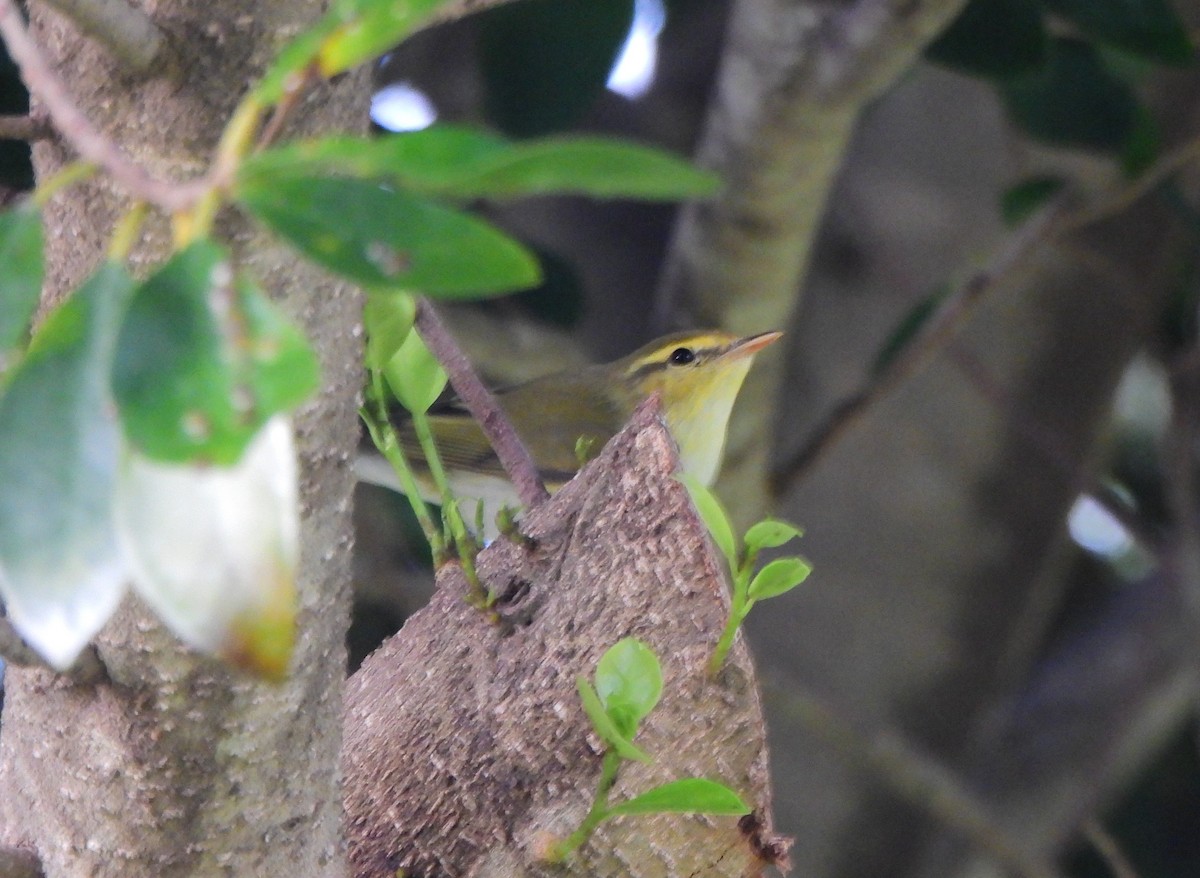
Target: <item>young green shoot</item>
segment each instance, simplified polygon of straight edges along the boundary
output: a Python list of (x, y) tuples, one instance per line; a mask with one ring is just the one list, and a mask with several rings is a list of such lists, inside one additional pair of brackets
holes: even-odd
[[(369, 298), (364, 317), (368, 331), (367, 363), (370, 380), (368, 391), (369, 403), (362, 416), (377, 447), (394, 468), (434, 552), (435, 563), (443, 562), (449, 549), (456, 553), (470, 588), (469, 601), (486, 609), (495, 599), (480, 583), (475, 566), (479, 545), (463, 517), (451, 488), (434, 439), (428, 411), (446, 387), (447, 375), (413, 328), (415, 305), (407, 293)], [(409, 413), (415, 434), (442, 502), (443, 531), (434, 527), (427, 507), (422, 499), (416, 477), (387, 414), (385, 386)]]
[(640, 723), (658, 703), (662, 690), (661, 667), (653, 651), (643, 643), (633, 638), (623, 638), (604, 653), (596, 667), (594, 688), (582, 674), (577, 679), (577, 688), (585, 711), (596, 733), (605, 744), (600, 777), (591, 806), (577, 829), (565, 838), (551, 844), (545, 855), (549, 862), (562, 862), (582, 846), (603, 821), (612, 817), (659, 813), (699, 813), (740, 816), (751, 810), (735, 792), (722, 784), (702, 778), (688, 778), (666, 783), (619, 803), (609, 803), (609, 797), (624, 759), (651, 763), (651, 757), (633, 743)]
[(738, 630), (757, 601), (784, 594), (802, 583), (811, 574), (811, 563), (797, 556), (774, 559), (755, 572), (759, 554), (762, 550), (780, 547), (803, 534), (801, 529), (787, 522), (770, 518), (759, 521), (748, 529), (739, 550), (729, 516), (717, 498), (709, 489), (687, 474), (676, 477), (685, 486), (701, 518), (728, 564), (732, 577), (731, 609), (728, 619), (708, 664), (709, 675), (714, 678), (723, 666)]
[(495, 522), (497, 530), (501, 536), (510, 542), (528, 551), (532, 551), (537, 545), (536, 540), (521, 531), (519, 524), (515, 518), (519, 510), (507, 505), (502, 505), (495, 515)]
[(403, 451), (397, 434), (388, 415), (389, 394), (385, 384), (384, 369), (411, 332), (414, 308), (411, 297), (403, 295), (388, 298), (378, 297), (367, 300), (364, 315), (368, 336), (365, 359), (368, 376), (364, 405), (360, 410), (360, 415), (376, 447), (396, 472), (414, 514), (432, 550), (435, 566), (444, 563), (447, 557), (441, 529), (435, 524), (429, 508), (422, 498), (412, 468)]

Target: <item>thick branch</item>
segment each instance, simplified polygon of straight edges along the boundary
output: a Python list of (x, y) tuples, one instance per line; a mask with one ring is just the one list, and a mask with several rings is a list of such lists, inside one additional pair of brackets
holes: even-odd
[(451, 386), (480, 425), (513, 483), (523, 504), (532, 509), (544, 502), (549, 496), (539, 475), (535, 462), (495, 398), (480, 380), (467, 357), (458, 346), (429, 302), (423, 299), (419, 301), (415, 324), (423, 340), (448, 374)]
[(117, 59), (134, 72), (143, 73), (148, 71), (165, 44), (165, 38), (147, 15), (123, 0), (45, 0), (48, 4), (74, 21), (82, 31), (108, 48)]

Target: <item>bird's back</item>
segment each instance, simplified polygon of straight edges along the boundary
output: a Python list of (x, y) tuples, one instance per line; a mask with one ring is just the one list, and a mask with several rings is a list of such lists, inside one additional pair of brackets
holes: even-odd
[[(557, 376), (539, 379), (498, 392), (497, 397), (510, 421), (532, 455), (544, 480), (551, 486), (557, 486), (570, 479), (580, 467), (580, 450), (588, 460), (621, 428), (634, 406), (635, 400), (615, 401), (590, 369), (575, 376)], [(430, 421), (439, 454), (447, 471), (484, 477), (507, 478), (478, 424), (456, 402), (430, 413)], [(425, 460), (410, 419), (398, 425), (402, 449), (414, 463), (425, 469)]]

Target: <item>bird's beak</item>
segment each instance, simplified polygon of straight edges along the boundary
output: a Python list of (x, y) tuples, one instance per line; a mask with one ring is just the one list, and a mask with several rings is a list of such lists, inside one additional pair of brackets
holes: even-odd
[(783, 333), (779, 331), (769, 331), (741, 338), (732, 344), (724, 356), (732, 359), (736, 359), (753, 355), (780, 338)]

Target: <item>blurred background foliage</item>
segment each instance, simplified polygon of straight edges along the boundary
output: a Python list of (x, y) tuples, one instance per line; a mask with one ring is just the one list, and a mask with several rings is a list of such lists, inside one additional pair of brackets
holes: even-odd
[[(786, 327), (788, 343), (770, 418), (770, 508), (808, 528), (804, 549), (817, 568), (807, 585), (750, 622), (748, 636), (761, 668), (771, 732), (778, 829), (796, 837), (796, 873), (809, 877), (1002, 875), (955, 814), (939, 810), (937, 776), (984, 809), (996, 832), (1080, 878), (1113, 873), (1084, 832), (1089, 819), (1107, 827), (1143, 878), (1178, 878), (1200, 874), (1200, 736), (1196, 721), (1200, 632), (1194, 457), (1200, 437), (1200, 356), (1197, 352), (1200, 108), (1194, 41), (1200, 10), (1166, 0), (972, 0), (917, 64), (862, 113), (826, 207), (813, 256)], [(373, 116), (381, 135), (437, 120), (483, 124), (519, 138), (575, 130), (612, 133), (692, 154), (701, 138), (731, 11), (721, 0), (525, 0), (420, 34), (379, 61)], [(656, 292), (677, 209), (666, 205), (547, 197), (488, 209), (491, 217), (537, 249), (547, 273), (541, 289), (445, 312), (490, 380), (505, 383), (626, 352), (671, 326)], [(358, 614), (350, 637), (358, 660), (426, 600), (432, 582), (419, 531), (396, 496), (364, 486), (359, 493)], [(29, 160), (21, 145), (0, 141), (0, 197), (29, 186)], [(0, 59), (0, 112), (23, 112), (25, 98), (6, 59)], [(900, 763), (877, 758), (882, 739), (904, 741)], [(832, 728), (818, 719), (826, 707), (841, 720)]]

